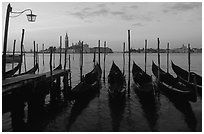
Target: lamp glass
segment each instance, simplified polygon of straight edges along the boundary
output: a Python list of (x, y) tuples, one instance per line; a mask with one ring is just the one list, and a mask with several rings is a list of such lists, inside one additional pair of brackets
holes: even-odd
[(35, 22), (36, 18), (37, 15), (31, 14), (27, 14), (27, 18), (29, 22)]

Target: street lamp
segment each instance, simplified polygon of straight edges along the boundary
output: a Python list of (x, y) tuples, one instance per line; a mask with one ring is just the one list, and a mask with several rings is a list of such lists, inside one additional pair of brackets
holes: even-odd
[[(4, 40), (4, 46), (3, 51), (2, 64), (3, 62), (2, 69), (2, 75), (3, 79), (5, 78), (6, 62), (6, 57), (7, 43), (8, 31), (9, 21), (9, 17), (15, 17), (19, 16), (26, 11), (30, 11), (32, 13), (28, 14), (27, 13), (27, 18), (29, 22), (35, 22), (36, 18), (37, 15), (33, 14), (31, 9), (27, 9), (21, 12), (12, 12), (12, 8), (10, 4), (10, 2), (7, 7), (6, 17), (5, 24)], [(19, 15), (14, 16), (10, 16), (10, 13), (17, 14)]]

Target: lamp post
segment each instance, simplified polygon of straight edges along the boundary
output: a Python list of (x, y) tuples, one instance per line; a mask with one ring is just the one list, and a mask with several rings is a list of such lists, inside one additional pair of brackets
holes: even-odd
[(18, 14), (17, 16), (13, 16), (11, 17), (16, 17), (20, 15), (26, 11), (30, 11), (31, 13), (29, 14), (27, 14), (27, 18), (29, 22), (35, 22), (36, 18), (37, 15), (32, 14), (32, 11), (31, 9), (27, 9), (21, 12), (12, 12), (12, 8), (10, 4), (10, 2), (7, 7), (6, 17), (5, 24), (4, 39), (4, 46), (3, 51), (2, 64), (3, 62), (2, 69), (2, 74), (3, 72), (2, 76), (4, 80), (5, 76), (6, 64), (6, 57), (7, 43), (8, 31), (9, 21), (10, 13)]

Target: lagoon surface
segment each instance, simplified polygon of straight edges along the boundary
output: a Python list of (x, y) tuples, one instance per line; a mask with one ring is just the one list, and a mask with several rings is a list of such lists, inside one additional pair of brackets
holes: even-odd
[[(111, 53), (106, 56), (105, 73), (106, 74), (105, 83), (101, 78), (101, 83), (100, 94), (92, 98), (88, 101), (82, 102), (70, 102), (59, 111), (52, 115), (46, 120), (44, 125), (41, 129), (36, 131), (54, 132), (58, 131), (91, 132), (110, 132), (114, 131), (131, 132), (145, 132), (152, 131), (167, 132), (202, 131), (202, 99), (198, 97), (198, 101), (194, 103), (190, 102), (186, 103), (174, 102), (169, 98), (162, 94), (158, 95), (154, 100), (147, 103), (138, 94), (134, 92), (134, 82), (131, 75), (131, 83), (130, 96), (125, 98), (124, 102), (119, 102), (120, 105), (111, 103), (108, 94), (108, 86), (107, 77), (113, 61), (119, 66), (122, 71), (123, 67), (123, 57), (122, 53)], [(70, 54), (72, 78), (72, 87), (78, 84), (80, 79), (79, 68), (79, 54)], [(202, 75), (202, 53), (193, 53), (191, 56), (191, 71), (195, 72), (200, 75)], [(170, 60), (182, 68), (188, 70), (187, 54), (179, 53), (170, 53)], [(93, 69), (93, 54), (84, 54), (83, 74), (87, 73)], [(131, 53), (131, 73), (132, 71), (132, 63), (133, 61), (143, 69), (144, 69), (144, 54), (138, 53)], [(2, 119), (2, 131), (12, 131), (10, 113), (4, 113)], [(39, 54), (39, 58), (40, 68), (39, 73), (45, 72), (49, 71), (49, 54), (45, 54), (45, 65), (42, 64), (42, 54)], [(157, 65), (157, 54), (150, 53), (147, 58), (147, 73), (152, 75), (151, 66), (153, 60)], [(27, 70), (33, 66), (33, 54), (26, 54), (26, 66)], [(166, 54), (162, 53), (161, 56), (161, 68), (166, 71)], [(126, 58), (125, 73), (127, 79), (128, 77), (128, 55), (126, 54)], [(52, 67), (57, 67), (59, 64), (59, 54), (55, 54), (55, 63)], [(101, 54), (101, 68), (104, 70), (103, 54)], [(176, 76), (171, 68), (171, 61), (170, 63), (170, 73)], [(62, 55), (62, 64), (64, 67), (64, 55)], [(11, 69), (11, 65), (7, 64), (7, 69)], [(24, 73), (24, 64), (22, 70)], [(98, 58), (96, 54), (96, 62)]]

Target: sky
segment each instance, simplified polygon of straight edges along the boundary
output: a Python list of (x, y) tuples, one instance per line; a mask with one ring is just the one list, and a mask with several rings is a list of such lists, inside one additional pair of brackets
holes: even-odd
[[(66, 32), (69, 36), (69, 44), (78, 42), (80, 40), (92, 47), (98, 46), (98, 40), (101, 40), (101, 47), (106, 40), (107, 46), (113, 49), (113, 51), (122, 51), (124, 41), (127, 45), (127, 31), (131, 30), (131, 48), (144, 48), (144, 39), (148, 39), (148, 48), (157, 48), (157, 38), (160, 38), (160, 48), (166, 48), (167, 43), (170, 42), (170, 48), (177, 48), (182, 46), (182, 44), (187, 45), (189, 42), (193, 48), (202, 48), (202, 2), (121, 2), (54, 2), (11, 2), (12, 11), (22, 11), (28, 8), (32, 9), (33, 13), (37, 15), (36, 22), (32, 23), (28, 22), (26, 16), (29, 12), (24, 13), (18, 17), (10, 17), (9, 27), (8, 42), (7, 50), (12, 51), (14, 39), (16, 39), (16, 49), (20, 51), (20, 45), (22, 29), (25, 29), (24, 45), (26, 50), (33, 49), (33, 40), (38, 44), (40, 51), (42, 47), (43, 42), (46, 49), (50, 46), (59, 46), (59, 40), (60, 36), (63, 36), (63, 47), (64, 45), (64, 39)], [(2, 2), (2, 39), (4, 34), (4, 30), (7, 2)], [(16, 14), (9, 14), (12, 16)]]

